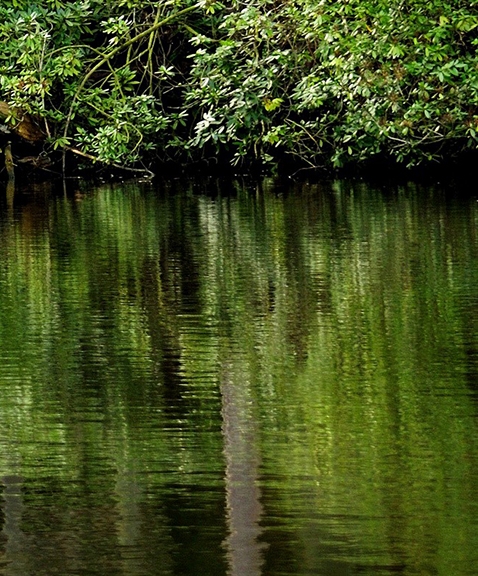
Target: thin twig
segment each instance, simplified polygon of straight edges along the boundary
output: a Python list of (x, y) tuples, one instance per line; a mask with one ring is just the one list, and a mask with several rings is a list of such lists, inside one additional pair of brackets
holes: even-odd
[[(129, 167), (115, 163), (110, 163), (107, 165), (115, 168), (127, 171), (136, 172), (147, 174), (149, 178), (155, 177), (155, 173), (147, 168), (137, 168)], [(86, 153), (76, 148), (70, 147), (65, 147), (65, 150), (73, 153), (80, 156), (88, 159), (94, 162), (99, 162), (98, 158), (88, 153)]]

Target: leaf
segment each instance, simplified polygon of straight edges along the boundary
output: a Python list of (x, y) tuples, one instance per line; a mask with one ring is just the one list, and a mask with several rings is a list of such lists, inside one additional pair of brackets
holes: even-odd
[(267, 98), (266, 97), (263, 101), (264, 108), (269, 112), (273, 111), (280, 107), (283, 102), (283, 99), (279, 98), (275, 98), (271, 100)]
[(61, 137), (56, 139), (53, 143), (53, 149), (55, 150), (64, 148), (70, 145), (70, 139), (66, 137)]

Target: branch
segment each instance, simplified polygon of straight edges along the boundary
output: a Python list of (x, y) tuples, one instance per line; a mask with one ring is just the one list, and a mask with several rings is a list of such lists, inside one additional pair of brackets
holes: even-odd
[[(129, 167), (115, 163), (110, 163), (107, 165), (119, 169), (134, 172), (139, 172), (145, 174), (147, 174), (149, 178), (153, 178), (155, 175), (152, 171), (146, 168), (135, 168)], [(88, 159), (94, 162), (98, 162), (99, 160), (98, 158), (90, 154), (84, 152), (76, 148), (70, 147), (65, 147), (65, 151), (69, 151), (75, 154)]]
[(5, 120), (12, 118), (15, 120), (15, 125), (11, 127), (11, 130), (17, 134), (23, 139), (29, 142), (34, 143), (44, 139), (44, 135), (38, 126), (34, 122), (33, 118), (18, 108), (12, 108), (7, 102), (0, 101), (0, 119)]

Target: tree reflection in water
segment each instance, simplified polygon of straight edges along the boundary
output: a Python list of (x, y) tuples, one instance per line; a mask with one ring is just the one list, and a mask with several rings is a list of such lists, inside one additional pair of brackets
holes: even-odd
[(226, 542), (230, 576), (260, 576), (263, 562), (262, 553), (264, 545), (259, 542), (262, 531), (260, 524), (262, 510), (260, 489), (258, 484), (260, 459), (257, 432), (257, 422), (252, 413), (253, 405), (247, 380), (241, 375), (234, 374), (231, 366), (225, 366), (221, 385), (224, 446), (226, 465), (225, 480), (226, 484), (227, 514), (229, 533)]

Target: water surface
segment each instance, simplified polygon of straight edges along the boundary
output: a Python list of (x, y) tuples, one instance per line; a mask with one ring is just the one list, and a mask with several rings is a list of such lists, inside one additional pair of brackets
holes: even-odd
[(100, 186), (70, 185), (66, 194), (50, 185), (17, 191), (13, 203), (4, 197), (0, 206), (0, 574), (7, 576), (94, 575), (123, 576), (182, 575), (280, 576), (373, 574), (472, 575), (478, 565), (478, 198), (454, 186), (377, 186), (341, 181), (295, 184), (265, 179), (262, 183), (173, 181)]

